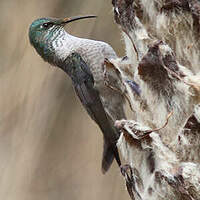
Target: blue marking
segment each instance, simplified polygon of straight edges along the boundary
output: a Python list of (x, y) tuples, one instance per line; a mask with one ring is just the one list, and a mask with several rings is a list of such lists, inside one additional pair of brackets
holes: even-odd
[(141, 93), (141, 91), (140, 86), (134, 81), (130, 80), (126, 80), (126, 83), (128, 83), (134, 93), (135, 92), (139, 97)]

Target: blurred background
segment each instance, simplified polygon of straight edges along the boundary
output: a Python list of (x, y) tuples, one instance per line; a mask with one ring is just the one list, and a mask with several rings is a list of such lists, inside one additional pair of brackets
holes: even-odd
[(64, 200), (68, 199), (73, 200), (108, 200), (129, 199), (124, 183), (116, 163), (113, 164), (109, 172), (105, 175), (101, 174), (102, 140), (102, 135), (98, 127), (88, 116), (75, 95), (70, 80), (64, 72), (44, 62), (30, 45), (28, 39), (28, 29), (31, 22), (37, 18), (48, 16), (55, 17), (65, 17), (78, 15), (91, 14), (99, 15), (97, 19), (91, 19), (74, 22), (66, 27), (67, 31), (74, 35), (104, 41), (111, 44), (116, 51), (121, 57), (124, 53), (120, 33), (117, 26), (113, 21), (111, 1), (105, 0), (34, 0), (30, 1), (24, 0), (1, 0), (0, 9), (0, 38), (1, 42), (0, 55), (0, 171), (0, 199), (5, 200)]

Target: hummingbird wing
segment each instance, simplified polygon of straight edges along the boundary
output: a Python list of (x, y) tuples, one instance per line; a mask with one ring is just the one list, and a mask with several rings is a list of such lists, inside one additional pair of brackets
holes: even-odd
[(105, 173), (109, 168), (112, 163), (114, 157), (120, 167), (121, 163), (116, 145), (117, 141), (119, 137), (119, 133), (117, 129), (112, 125), (105, 111), (100, 98), (99, 93), (94, 87), (94, 83), (93, 76), (86, 62), (82, 59), (80, 55), (76, 53), (74, 53), (65, 60), (66, 66), (63, 70), (67, 72), (70, 77), (71, 77), (75, 91), (81, 102), (87, 111), (90, 116), (98, 125), (102, 131), (104, 138), (104, 148), (102, 162), (102, 172)]

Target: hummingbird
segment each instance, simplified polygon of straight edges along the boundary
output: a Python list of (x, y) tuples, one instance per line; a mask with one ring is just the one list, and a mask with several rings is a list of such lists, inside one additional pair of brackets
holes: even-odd
[[(86, 16), (78, 16), (66, 18), (41, 18), (32, 22), (29, 29), (29, 39), (31, 44), (42, 58), (45, 61), (61, 69), (68, 74), (71, 79), (76, 94), (92, 119), (97, 123), (103, 134), (104, 141), (103, 150), (102, 167), (102, 172), (106, 173), (110, 167), (114, 159), (116, 160), (118, 165), (121, 166), (121, 162), (116, 144), (119, 138), (120, 133), (114, 125), (115, 121), (126, 118), (123, 106), (126, 99), (117, 90), (113, 90), (105, 85), (105, 60), (114, 59), (118, 58), (115, 52), (111, 46), (104, 42), (81, 38), (70, 35), (64, 28), (69, 23), (78, 20), (89, 18), (94, 18), (97, 16), (91, 15)], [(116, 75), (112, 70), (108, 70), (107, 74), (112, 84), (118, 88), (122, 88), (121, 84)]]

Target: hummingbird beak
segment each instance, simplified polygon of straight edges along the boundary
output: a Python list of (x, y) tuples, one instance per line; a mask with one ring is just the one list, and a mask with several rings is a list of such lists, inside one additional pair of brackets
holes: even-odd
[(62, 19), (61, 23), (63, 26), (66, 25), (66, 24), (77, 20), (89, 18), (95, 18), (98, 16), (92, 15), (88, 15), (86, 16), (78, 16), (66, 18)]

